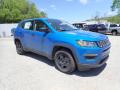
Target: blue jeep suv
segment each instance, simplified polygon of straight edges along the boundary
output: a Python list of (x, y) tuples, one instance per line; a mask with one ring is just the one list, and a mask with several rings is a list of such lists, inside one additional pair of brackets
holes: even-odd
[(36, 19), (31, 19), (25, 20), (19, 23), (17, 27), (12, 32), (14, 36), (14, 41), (16, 46), (16, 50), (18, 54), (23, 55), (21, 54), (25, 54), (25, 52), (33, 52), (37, 54), (42, 55), (46, 57), (51, 60), (54, 60), (56, 66), (58, 70), (65, 73), (69, 73), (73, 72), (76, 68), (81, 71), (90, 69), (100, 67), (105, 64), (107, 59), (108, 59), (110, 50), (110, 45), (111, 45), (107, 36), (103, 35), (98, 33), (80, 30), (76, 28), (70, 24), (64, 21), (59, 20), (55, 19), (41, 18), (34, 18)]

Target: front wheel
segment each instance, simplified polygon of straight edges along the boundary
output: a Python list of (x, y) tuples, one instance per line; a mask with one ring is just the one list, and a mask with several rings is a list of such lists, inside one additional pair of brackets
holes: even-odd
[(117, 31), (114, 31), (113, 30), (112, 35), (116, 36), (117, 35)]
[(56, 52), (54, 57), (55, 63), (55, 64), (57, 68), (58, 69), (62, 72), (67, 73), (72, 73), (76, 68), (75, 62), (72, 55), (66, 50), (60, 50)]

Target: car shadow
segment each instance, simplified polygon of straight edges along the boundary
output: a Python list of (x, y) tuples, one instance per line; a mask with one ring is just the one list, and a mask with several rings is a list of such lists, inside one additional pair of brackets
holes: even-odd
[(33, 59), (37, 60), (46, 64), (51, 65), (49, 66), (54, 66), (54, 61), (50, 60), (49, 59), (45, 57), (31, 52), (28, 52), (24, 55), (32, 58), (35, 58)]
[(106, 62), (102, 67), (91, 69), (87, 71), (80, 71), (76, 70), (73, 74), (78, 76), (85, 77), (91, 77), (99, 75), (105, 68), (107, 66)]
[[(94, 69), (91, 69), (87, 71), (79, 71), (77, 70), (71, 74), (68, 75), (74, 75), (82, 77), (91, 77), (99, 75), (105, 68), (107, 64), (104, 64), (102, 67)], [(52, 61), (45, 57), (34, 53), (29, 52), (24, 55), (32, 58), (34, 58), (34, 59), (47, 64), (51, 66), (55, 66), (54, 61)]]

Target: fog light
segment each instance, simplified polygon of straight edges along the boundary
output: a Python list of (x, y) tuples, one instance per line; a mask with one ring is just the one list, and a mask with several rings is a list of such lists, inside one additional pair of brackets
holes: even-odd
[(86, 59), (92, 59), (96, 58), (97, 54), (86, 54), (84, 55)]

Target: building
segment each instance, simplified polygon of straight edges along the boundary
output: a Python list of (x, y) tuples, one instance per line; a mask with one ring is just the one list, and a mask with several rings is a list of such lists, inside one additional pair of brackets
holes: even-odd
[(16, 28), (17, 26), (17, 24), (0, 24), (0, 37), (10, 37), (11, 35), (11, 30), (12, 28)]

